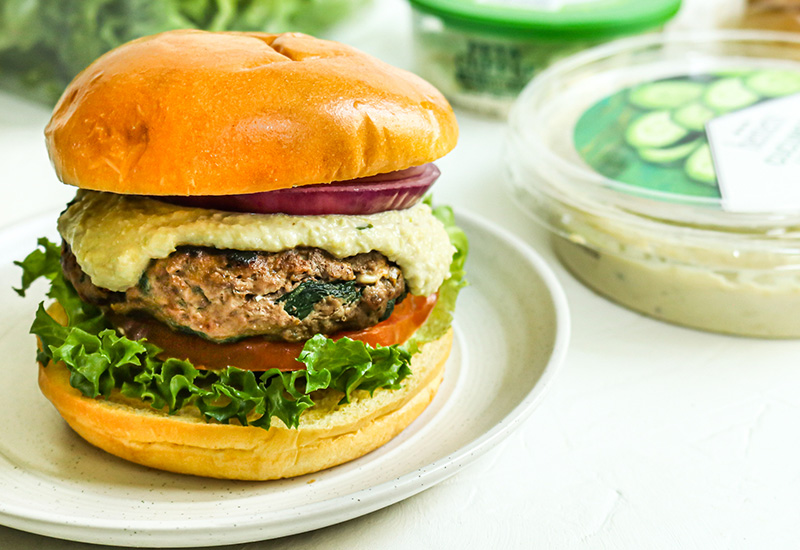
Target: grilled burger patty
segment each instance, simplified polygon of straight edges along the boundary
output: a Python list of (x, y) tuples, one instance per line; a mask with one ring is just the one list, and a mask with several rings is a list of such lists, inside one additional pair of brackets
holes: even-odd
[(68, 245), (64, 243), (62, 251), (62, 267), (66, 277), (84, 300), (123, 315), (147, 314), (177, 329), (194, 333), (216, 342), (233, 341), (244, 337), (262, 335), (276, 340), (303, 341), (317, 333), (330, 334), (344, 330), (357, 330), (371, 326), (390, 315), (393, 308), (405, 295), (406, 287), (401, 270), (383, 255), (374, 251), (339, 260), (322, 249), (302, 247), (276, 253), (226, 250), (188, 246), (179, 248), (167, 258), (152, 261), (137, 285), (122, 292), (114, 292), (95, 286), (79, 266)]

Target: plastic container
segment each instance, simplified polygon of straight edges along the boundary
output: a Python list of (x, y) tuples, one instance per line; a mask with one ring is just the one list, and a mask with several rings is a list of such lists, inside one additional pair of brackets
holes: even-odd
[(454, 105), (478, 112), (505, 117), (514, 99), (535, 74), (556, 60), (619, 36), (635, 34), (658, 29), (678, 11), (682, 0), (410, 0), (412, 6), (415, 52), (419, 73), (442, 91)]
[[(653, 35), (617, 41), (565, 60), (545, 71), (523, 91), (511, 114), (508, 166), (512, 192), (522, 206), (551, 231), (554, 250), (564, 265), (581, 281), (604, 296), (646, 315), (689, 327), (730, 334), (772, 338), (800, 338), (800, 207), (792, 202), (773, 209), (732, 210), (720, 195), (714, 163), (708, 153), (706, 129), (732, 117), (779, 105), (769, 101), (800, 101), (800, 60), (800, 35), (759, 31), (720, 31), (670, 37)], [(784, 148), (787, 169), (800, 167), (800, 134), (796, 125)], [(797, 124), (798, 109), (772, 116), (772, 124)], [(751, 192), (766, 183), (753, 176)], [(759, 133), (764, 140), (771, 139), (777, 130)], [(733, 175), (741, 181), (746, 172)]]

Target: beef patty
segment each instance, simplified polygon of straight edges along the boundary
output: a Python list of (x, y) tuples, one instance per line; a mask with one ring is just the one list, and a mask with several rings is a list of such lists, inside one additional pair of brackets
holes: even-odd
[(262, 336), (283, 341), (302, 341), (318, 333), (329, 334), (344, 330), (357, 330), (371, 326), (386, 318), (407, 292), (401, 270), (383, 255), (374, 251), (339, 260), (322, 249), (303, 247), (275, 253), (225, 250), (202, 247), (181, 247), (168, 257), (152, 261), (137, 285), (122, 292), (114, 292), (95, 286), (79, 266), (68, 245), (63, 243), (62, 266), (65, 276), (73, 285), (82, 299), (114, 313), (125, 315), (149, 315), (179, 330), (192, 332), (212, 341), (227, 342), (250, 336)]

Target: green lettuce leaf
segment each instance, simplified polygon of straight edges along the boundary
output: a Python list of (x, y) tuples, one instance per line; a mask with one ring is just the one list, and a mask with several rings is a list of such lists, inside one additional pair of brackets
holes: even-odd
[(42, 278), (51, 281), (47, 296), (59, 302), (69, 317), (69, 325), (94, 333), (106, 328), (110, 328), (100, 309), (81, 300), (70, 283), (64, 278), (60, 262), (61, 248), (44, 237), (37, 240), (38, 248), (32, 252), (23, 261), (15, 261), (14, 264), (22, 268), (23, 273), (20, 288), (13, 288), (20, 296), (24, 296), (30, 287), (37, 279)]
[(464, 264), (468, 248), (465, 235), (455, 224), (451, 210), (445, 206), (434, 209), (434, 215), (443, 222), (456, 249), (450, 271), (450, 276), (441, 287), (437, 304), (428, 320), (404, 346), (371, 347), (359, 341), (344, 338), (334, 341), (318, 334), (306, 343), (298, 359), (307, 369), (284, 373), (274, 369), (263, 372), (254, 372), (231, 367), (218, 371), (197, 369), (188, 361), (171, 358), (164, 360), (157, 357), (162, 350), (145, 340), (134, 341), (115, 333), (98, 308), (82, 301), (61, 270), (59, 246), (43, 238), (38, 241), (39, 248), (15, 264), (23, 269), (21, 286), (16, 291), (22, 296), (39, 277), (49, 280), (51, 285), (47, 295), (60, 303), (67, 315), (68, 325), (64, 327), (51, 317), (40, 302), (30, 332), (38, 336), (42, 345), (36, 359), (45, 364), (50, 360), (63, 362), (70, 371), (70, 384), (90, 398), (108, 398), (115, 389), (127, 397), (142, 400), (155, 408), (174, 413), (189, 405), (194, 405), (207, 420), (269, 428), (274, 417), (290, 427), (298, 427), (301, 413), (314, 405), (311, 393), (319, 390), (333, 389), (343, 393), (342, 404), (350, 401), (353, 391), (360, 390), (372, 393), (379, 388), (398, 389), (411, 372), (409, 365), (412, 356), (422, 344), (439, 338), (450, 327), (457, 294), (464, 285)]
[(371, 393), (378, 388), (398, 389), (400, 381), (412, 373), (408, 366), (411, 354), (397, 346), (381, 347), (373, 349), (360, 342), (344, 337), (335, 342), (321, 335), (316, 335), (306, 343), (298, 359), (306, 365), (308, 391), (331, 387), (345, 393), (342, 402), (349, 402), (351, 393), (357, 389), (365, 390)]
[(24, 260), (12, 262), (23, 269), (21, 287), (12, 289), (23, 297), (34, 281), (42, 277), (51, 281), (57, 276), (60, 271), (60, 262), (61, 248), (56, 244), (51, 242), (46, 238), (39, 238), (37, 242), (38, 248), (29, 254)]

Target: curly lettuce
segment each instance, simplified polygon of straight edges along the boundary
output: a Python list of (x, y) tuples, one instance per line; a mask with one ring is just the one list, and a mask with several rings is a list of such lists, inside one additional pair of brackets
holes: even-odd
[(58, 323), (40, 302), (30, 332), (38, 336), (41, 343), (37, 358), (42, 364), (59, 360), (69, 369), (71, 385), (89, 398), (109, 398), (114, 390), (127, 397), (141, 400), (154, 408), (174, 413), (189, 405), (195, 406), (206, 420), (269, 428), (274, 417), (289, 427), (298, 427), (301, 413), (314, 405), (313, 391), (333, 389), (343, 393), (342, 402), (348, 402), (356, 389), (372, 393), (379, 388), (398, 389), (404, 379), (411, 374), (410, 361), (421, 345), (442, 336), (449, 328), (457, 294), (464, 285), (464, 262), (467, 252), (466, 236), (455, 225), (451, 209), (441, 206), (433, 212), (444, 224), (456, 249), (451, 267), (451, 276), (441, 287), (437, 304), (428, 320), (405, 345), (371, 347), (359, 341), (344, 338), (334, 341), (318, 334), (306, 343), (298, 359), (306, 366), (304, 370), (282, 372), (276, 369), (258, 372), (229, 367), (223, 370), (199, 370), (186, 360), (158, 358), (162, 350), (145, 340), (134, 341), (118, 334), (109, 324), (99, 308), (82, 301), (61, 270), (59, 246), (43, 238), (38, 240), (39, 247), (17, 264), (23, 271), (21, 286), (14, 290), (23, 297), (35, 280), (42, 278), (50, 281), (48, 297), (55, 299), (65, 311), (67, 323)]

